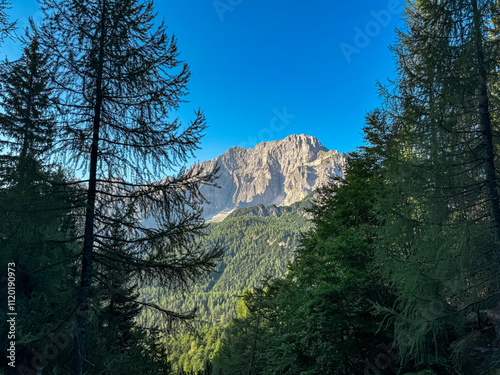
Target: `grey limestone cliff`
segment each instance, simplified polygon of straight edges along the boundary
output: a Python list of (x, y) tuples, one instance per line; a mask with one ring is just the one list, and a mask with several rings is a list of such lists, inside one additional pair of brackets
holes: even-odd
[[(204, 206), (204, 217), (209, 219), (223, 212), (229, 212), (237, 208), (253, 206), (260, 204), (267, 206), (272, 205), (288, 205), (301, 200), (309, 193), (328, 182), (331, 176), (343, 176), (347, 155), (325, 148), (316, 138), (305, 135), (291, 135), (284, 139), (276, 141), (259, 143), (254, 148), (246, 149), (239, 147), (233, 147), (217, 158), (196, 164), (193, 168), (199, 168), (210, 170), (217, 164), (220, 168), (217, 184), (220, 188), (202, 185), (201, 192), (210, 203)], [(228, 215), (222, 214), (222, 218)]]

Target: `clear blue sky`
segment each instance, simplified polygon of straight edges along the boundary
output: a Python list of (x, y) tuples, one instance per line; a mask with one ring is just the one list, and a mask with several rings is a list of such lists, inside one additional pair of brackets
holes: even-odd
[[(316, 137), (328, 148), (343, 151), (353, 150), (362, 143), (361, 129), (364, 124), (364, 115), (380, 103), (376, 87), (376, 80), (384, 82), (395, 73), (395, 65), (388, 47), (395, 39), (394, 27), (402, 27), (400, 12), (404, 2), (400, 0), (355, 0), (345, 1), (323, 0), (157, 0), (155, 4), (159, 19), (163, 18), (168, 26), (168, 31), (177, 35), (181, 56), (191, 67), (192, 75), (189, 94), (178, 115), (183, 119), (193, 118), (192, 111), (199, 107), (205, 111), (209, 127), (196, 159), (201, 161), (216, 157), (233, 146), (253, 147), (257, 142), (281, 139), (291, 134), (307, 134)], [(19, 20), (20, 27), (26, 26), (29, 15), (37, 21), (42, 18), (36, 0), (12, 0), (11, 17)], [(12, 42), (5, 42), (3, 50), (12, 60), (18, 56), (19, 48)]]

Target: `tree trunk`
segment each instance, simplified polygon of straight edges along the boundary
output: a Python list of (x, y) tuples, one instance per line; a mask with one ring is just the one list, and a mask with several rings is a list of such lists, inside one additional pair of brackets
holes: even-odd
[(261, 317), (260, 312), (257, 312), (258, 316), (257, 319), (257, 323), (254, 337), (252, 347), (251, 359), (250, 366), (249, 370), (248, 375), (251, 375), (252, 374), (255, 357), (256, 347), (259, 329)]
[(488, 81), (483, 45), (481, 17), (477, 4), (477, 0), (472, 0), (473, 14), (474, 35), (477, 58), (478, 73), (479, 113), (479, 125), (485, 154), (484, 165), (486, 176), (486, 183), (490, 216), (494, 227), (495, 246), (494, 250), (497, 263), (500, 265), (500, 257), (498, 249), (500, 245), (500, 202), (497, 184), (498, 179), (495, 167), (495, 159), (491, 121), (491, 116), (489, 108)]
[(31, 116), (32, 112), (33, 73), (30, 68), (30, 74), (28, 84), (29, 90), (26, 107), (25, 118), (24, 120), (23, 143), (19, 158), (18, 164), (19, 174), (19, 179), (25, 187), (25, 181), (27, 177), (27, 157), (30, 147), (30, 137), (29, 130), (34, 130)]
[(87, 196), (84, 241), (82, 255), (82, 260), (81, 277), (77, 300), (77, 317), (73, 356), (73, 362), (71, 372), (72, 375), (82, 375), (84, 357), (85, 355), (85, 334), (88, 321), (88, 313), (90, 302), (90, 295), (92, 276), (93, 246), (94, 240), (94, 227), (96, 192), (98, 153), (99, 135), (101, 115), (102, 99), (102, 83), (104, 52), (105, 22), (106, 0), (103, 0), (100, 36), (99, 43), (99, 55), (96, 69), (97, 73), (96, 84), (96, 100), (94, 108), (93, 129), (93, 134), (90, 158), (89, 181)]

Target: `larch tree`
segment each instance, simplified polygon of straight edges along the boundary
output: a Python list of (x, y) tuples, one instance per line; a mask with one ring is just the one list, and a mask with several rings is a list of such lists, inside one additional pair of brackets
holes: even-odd
[(493, 115), (498, 102), (496, 85), (498, 66), (497, 41), (492, 35), (498, 4), (493, 1), (459, 0), (453, 1), (420, 0), (408, 2), (406, 9), (406, 28), (398, 33), (398, 41), (394, 48), (399, 75), (391, 88), (381, 89), (386, 101), (384, 111), (372, 114), (371, 136), (381, 153), (385, 170), (385, 194), (380, 195), (379, 208), (383, 224), (378, 261), (387, 279), (397, 290), (398, 298), (394, 311), (395, 336), (405, 360), (413, 360), (442, 373), (456, 371), (472, 371), (469, 352), (476, 338), (468, 320), (472, 312), (478, 313), (477, 326), (485, 328), (479, 312), (498, 305), (498, 275), (500, 267), (499, 248), (500, 243), (497, 159), (498, 155), (497, 124)]
[[(200, 203), (204, 199), (199, 192), (200, 185), (213, 183), (215, 173), (192, 169), (185, 171), (182, 167), (197, 148), (206, 125), (203, 113), (199, 109), (188, 126), (183, 126), (179, 119), (171, 117), (170, 112), (177, 109), (186, 93), (190, 75), (189, 66), (180, 60), (175, 37), (168, 37), (163, 23), (156, 26), (152, 1), (123, 0), (41, 0), (46, 21), (39, 31), (44, 50), (58, 68), (53, 77), (54, 85), (63, 92), (58, 105), (61, 113), (53, 149), (54, 155), (84, 172), (86, 209), (81, 236), (83, 247), (80, 258), (81, 274), (76, 306), (76, 327), (71, 374), (82, 375), (85, 362), (85, 334), (92, 302), (92, 282), (96, 280), (94, 262), (111, 269), (119, 264), (132, 269), (131, 275), (142, 285), (153, 282), (169, 288), (187, 288), (191, 282), (212, 270), (221, 254), (218, 249), (204, 250), (195, 239), (204, 232), (205, 225), (201, 215)], [(114, 255), (105, 241), (109, 240), (105, 230), (117, 223), (126, 228), (127, 236), (121, 239), (123, 252)], [(182, 319), (191, 315), (162, 310), (168, 319)]]

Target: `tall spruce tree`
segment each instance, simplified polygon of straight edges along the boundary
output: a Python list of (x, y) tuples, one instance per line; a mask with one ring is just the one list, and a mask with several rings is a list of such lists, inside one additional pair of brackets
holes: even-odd
[[(74, 242), (74, 214), (78, 201), (70, 186), (65, 185), (67, 178), (66, 174), (55, 166), (45, 165), (44, 158), (49, 147), (54, 121), (54, 113), (51, 104), (55, 99), (49, 87), (50, 82), (48, 74), (50, 67), (40, 52), (37, 36), (27, 34), (25, 50), (20, 59), (13, 62), (4, 62), (1, 67), (0, 82), (1, 86), (0, 103), (2, 110), (0, 117), (0, 133), (2, 137), (0, 160), (0, 257), (3, 264), (14, 263), (16, 298), (16, 312), (25, 318), (16, 323), (16, 369), (7, 366), (5, 356), (0, 362), (0, 367), (9, 369), (15, 372), (33, 374), (49, 365), (47, 357), (51, 357), (50, 366), (53, 370), (63, 368), (68, 354), (63, 341), (69, 341), (67, 334), (63, 333), (70, 317), (74, 284), (68, 281), (74, 278), (72, 263), (76, 257)], [(7, 287), (7, 275), (3, 272), (0, 281), (2, 289)], [(1, 332), (7, 332), (7, 322), (1, 322)], [(2, 338), (1, 347), (6, 349), (5, 343), (6, 333)], [(58, 343), (56, 348), (51, 340), (55, 337)], [(44, 349), (51, 349), (51, 354), (46, 356)]]
[(21, 184), (34, 177), (37, 169), (36, 165), (51, 147), (55, 122), (54, 97), (50, 84), (50, 67), (48, 63), (48, 58), (41, 53), (37, 34), (30, 36), (27, 30), (27, 45), (20, 59), (12, 63), (6, 62), (2, 65), (2, 70), (0, 76), (2, 87), (0, 98), (4, 113), (0, 114), (0, 134), (4, 137), (0, 138), (0, 144), (4, 151), (0, 157), (2, 164), (0, 179), (5, 183), (15, 182)]
[[(374, 242), (378, 235), (378, 223), (374, 209), (375, 198), (382, 184), (381, 171), (376, 159), (368, 152), (350, 155), (346, 175), (339, 186), (335, 183), (319, 190), (319, 195), (312, 210), (314, 227), (304, 235), (295, 261), (291, 266), (287, 275), (288, 285), (284, 282), (277, 294), (278, 306), (278, 320), (270, 324), (271, 330), (263, 357), (268, 365), (265, 374), (279, 373), (294, 374), (306, 373), (319, 374), (340, 374), (368, 373), (379, 371), (376, 365), (378, 356), (390, 353), (395, 357), (397, 350), (391, 347), (392, 331), (389, 327), (381, 328), (382, 319), (372, 314), (373, 303), (390, 304), (393, 298), (381, 281), (378, 272), (373, 268)], [(395, 360), (391, 358), (384, 369), (387, 374), (394, 373)], [(385, 351), (379, 345), (385, 346)]]
[[(198, 147), (206, 122), (201, 111), (197, 111), (195, 120), (184, 128), (178, 118), (169, 117), (170, 111), (177, 109), (185, 93), (190, 74), (188, 65), (179, 60), (175, 36), (167, 37), (165, 25), (154, 26), (153, 2), (134, 0), (42, 0), (41, 4), (46, 16), (40, 35), (46, 53), (58, 68), (53, 80), (63, 93), (60, 105), (62, 116), (54, 149), (65, 162), (86, 170), (86, 207), (79, 291), (77, 299), (77, 320), (71, 374), (82, 375), (85, 361), (85, 336), (92, 300), (92, 281), (95, 276), (94, 261), (98, 259), (105, 266), (108, 248), (102, 245), (107, 239), (104, 229), (117, 222), (110, 212), (130, 212), (131, 216), (121, 217), (119, 224), (127, 227), (132, 237), (122, 238), (123, 245), (135, 248), (119, 259), (120, 263), (133, 269), (132, 275), (141, 283), (155, 282), (170, 288), (187, 288), (189, 283), (212, 269), (221, 253), (216, 249), (205, 251), (192, 239), (203, 233), (204, 225), (201, 215), (199, 185), (213, 182), (214, 174), (198, 170), (179, 170)], [(164, 311), (170, 320), (190, 316)], [(179, 172), (176, 177), (165, 177), (175, 171)], [(96, 248), (103, 250), (97, 255)]]
[[(385, 168), (385, 194), (380, 195), (379, 203), (384, 241), (380, 242), (379, 261), (387, 279), (397, 289), (398, 299), (393, 312), (397, 340), (405, 360), (414, 360), (440, 373), (479, 373), (492, 364), (485, 361), (481, 366), (472, 359), (471, 348), (479, 345), (474, 327), (484, 329), (485, 323), (478, 312), (498, 306), (498, 273), (500, 269), (498, 218), (500, 211), (498, 196), (496, 121), (494, 113), (498, 99), (494, 83), (497, 79), (497, 41), (490, 32), (499, 9), (496, 1), (450, 1), (420, 0), (409, 2), (406, 11), (406, 30), (398, 32), (398, 42), (394, 48), (398, 66), (398, 76), (393, 87), (382, 89), (387, 104), (382, 112), (377, 111), (371, 117), (370, 137), (381, 155)], [(478, 318), (475, 323), (468, 320), (473, 311)], [(490, 350), (490, 360), (496, 355)]]
[(383, 284), (377, 271), (373, 266), (375, 240), (378, 234), (378, 223), (374, 208), (377, 196), (383, 183), (380, 164), (370, 151), (350, 155), (346, 176), (340, 185), (335, 181), (320, 190), (312, 210), (314, 227), (304, 234), (295, 260), (284, 279), (272, 279), (264, 287), (244, 294), (238, 305), (238, 318), (233, 320), (226, 329), (222, 347), (213, 367), (229, 374), (336, 374), (340, 375), (384, 372), (388, 374), (397, 373), (396, 364), (397, 349), (391, 346), (392, 329), (382, 324), (383, 318), (376, 316), (372, 308), (374, 303), (389, 305), (393, 302), (393, 296), (388, 288)]

